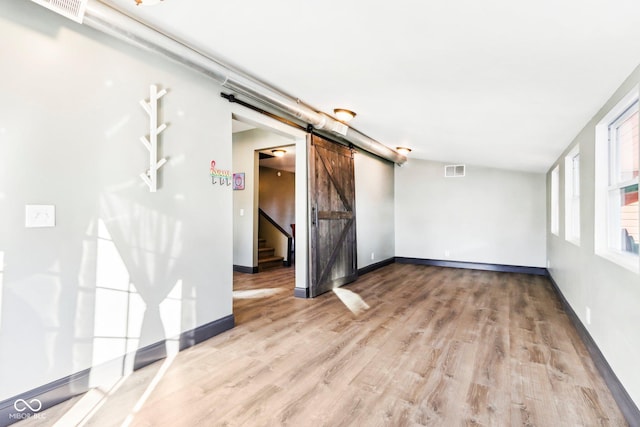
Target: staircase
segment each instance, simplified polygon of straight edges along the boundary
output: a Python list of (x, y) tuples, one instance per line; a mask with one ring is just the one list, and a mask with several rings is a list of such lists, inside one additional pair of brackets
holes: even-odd
[(274, 255), (275, 249), (271, 247), (267, 247), (266, 239), (258, 238), (258, 271), (263, 271), (269, 269), (283, 266), (284, 257)]

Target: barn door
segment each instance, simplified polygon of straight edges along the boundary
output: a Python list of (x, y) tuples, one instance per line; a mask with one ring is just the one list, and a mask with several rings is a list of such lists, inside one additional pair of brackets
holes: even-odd
[(310, 296), (314, 297), (320, 294), (353, 281), (357, 278), (356, 251), (355, 196), (354, 170), (353, 153), (349, 148), (323, 139), (310, 133), (307, 137), (309, 148), (309, 211), (311, 215), (310, 223)]

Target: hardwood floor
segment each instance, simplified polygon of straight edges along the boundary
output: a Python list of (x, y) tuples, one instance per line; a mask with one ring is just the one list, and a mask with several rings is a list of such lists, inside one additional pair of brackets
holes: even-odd
[[(279, 269), (256, 275), (235, 274), (234, 311), (238, 327), (179, 354), (172, 360), (162, 361), (131, 374), (110, 396), (105, 389), (100, 396), (102, 404), (84, 425), (95, 426), (211, 426), (471, 426), (620, 426), (627, 425), (545, 277), (399, 264), (393, 264), (362, 277), (349, 286), (311, 300), (293, 298), (293, 269)], [(83, 400), (78, 398), (46, 411), (50, 425)], [(20, 425), (36, 425), (28, 421)]]

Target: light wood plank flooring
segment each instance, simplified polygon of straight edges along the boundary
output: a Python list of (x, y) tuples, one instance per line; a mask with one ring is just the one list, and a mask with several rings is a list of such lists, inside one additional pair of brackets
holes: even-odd
[[(133, 373), (109, 396), (107, 390), (100, 391), (98, 410), (85, 420), (88, 426), (309, 426), (620, 426), (627, 425), (545, 277), (397, 264), (393, 264), (361, 277), (356, 283), (313, 300), (293, 299), (293, 269), (280, 269), (255, 275), (235, 274), (234, 311), (238, 327), (177, 355), (172, 361), (162, 361)], [(48, 426), (75, 409), (82, 400), (78, 397), (46, 412)], [(32, 420), (21, 425), (36, 425)]]

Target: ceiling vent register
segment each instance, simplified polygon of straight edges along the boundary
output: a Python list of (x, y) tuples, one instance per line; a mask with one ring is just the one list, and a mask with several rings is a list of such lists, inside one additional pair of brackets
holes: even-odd
[(445, 167), (445, 171), (444, 176), (448, 178), (455, 177), (464, 177), (465, 175), (465, 165), (446, 165)]
[(34, 2), (61, 15), (66, 17), (78, 23), (82, 23), (84, 16), (86, 5), (89, 0), (31, 0)]

